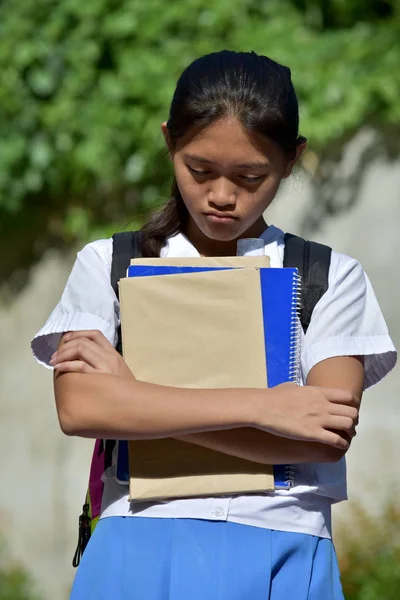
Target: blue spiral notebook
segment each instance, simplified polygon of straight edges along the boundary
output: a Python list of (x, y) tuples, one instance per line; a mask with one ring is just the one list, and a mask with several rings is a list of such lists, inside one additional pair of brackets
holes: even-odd
[[(297, 382), (299, 369), (300, 335), (299, 331), (298, 308), (300, 285), (297, 269), (291, 268), (259, 268), (263, 318), (266, 359), (267, 368), (266, 381), (269, 388), (287, 382)], [(127, 277), (143, 277), (212, 271), (228, 270), (233, 267), (202, 267), (154, 265), (150, 266), (132, 265), (127, 270)], [(117, 469), (116, 477), (119, 482), (125, 484), (129, 484), (129, 467), (128, 444), (125, 440), (118, 443)], [(275, 465), (274, 470), (274, 477), (275, 489), (290, 489), (294, 484), (294, 468), (290, 465)]]

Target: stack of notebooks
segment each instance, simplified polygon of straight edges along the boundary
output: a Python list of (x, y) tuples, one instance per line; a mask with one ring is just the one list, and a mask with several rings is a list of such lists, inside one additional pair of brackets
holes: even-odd
[[(259, 257), (198, 258), (182, 259), (132, 259), (126, 278), (120, 280), (121, 327), (124, 359), (138, 380), (162, 385), (189, 388), (266, 388), (297, 379), (299, 358), (299, 330), (298, 315), (299, 279), (295, 268), (270, 269), (268, 257)], [(270, 492), (293, 485), (293, 471), (289, 465), (271, 466), (245, 460), (176, 439), (161, 439), (118, 442), (117, 478), (119, 482), (129, 484), (131, 501), (156, 501), (188, 497), (229, 495)]]

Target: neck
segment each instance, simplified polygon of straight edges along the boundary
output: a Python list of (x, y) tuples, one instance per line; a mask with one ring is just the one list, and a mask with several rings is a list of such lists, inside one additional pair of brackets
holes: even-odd
[(203, 234), (191, 218), (189, 218), (184, 233), (189, 240), (197, 250), (201, 256), (209, 257), (224, 256), (236, 256), (237, 252), (237, 243), (238, 239), (247, 238), (258, 238), (268, 227), (262, 216), (261, 218), (247, 230), (237, 238), (229, 241), (220, 241), (209, 238)]

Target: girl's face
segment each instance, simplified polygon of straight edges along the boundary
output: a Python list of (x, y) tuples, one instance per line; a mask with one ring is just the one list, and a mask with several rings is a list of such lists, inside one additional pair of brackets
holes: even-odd
[[(226, 244), (235, 241), (241, 237), (257, 237), (267, 228), (262, 215), (277, 193), (281, 180), (289, 175), (300, 154), (290, 163), (283, 150), (275, 143), (261, 135), (247, 133), (236, 119), (223, 119), (198, 132), (192, 131), (178, 141), (177, 145), (171, 152), (177, 184), (189, 214), (189, 220), (186, 233), (191, 240), (206, 237), (210, 242)], [(165, 123), (162, 129), (168, 144), (168, 133)]]

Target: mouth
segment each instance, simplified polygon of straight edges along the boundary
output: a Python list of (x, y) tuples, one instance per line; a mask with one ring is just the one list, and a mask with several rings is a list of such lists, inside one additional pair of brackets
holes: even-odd
[(212, 222), (221, 224), (224, 223), (231, 223), (238, 220), (238, 218), (232, 215), (224, 213), (204, 213), (205, 217)]

